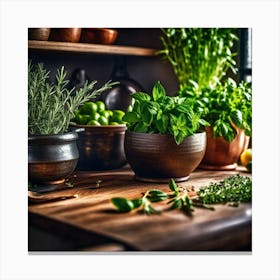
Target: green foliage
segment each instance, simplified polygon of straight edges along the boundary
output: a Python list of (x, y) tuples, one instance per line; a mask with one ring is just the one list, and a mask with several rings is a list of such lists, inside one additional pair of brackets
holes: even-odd
[(111, 199), (112, 204), (114, 205), (117, 211), (122, 213), (127, 212), (129, 212), (135, 209), (137, 209), (148, 215), (155, 214), (160, 214), (160, 211), (159, 211), (152, 207), (151, 202), (155, 202), (162, 201), (168, 198), (169, 198), (168, 194), (156, 189), (151, 189), (153, 190), (148, 190), (141, 198), (137, 198), (132, 200), (125, 198), (120, 197), (116, 197)]
[(226, 74), (229, 69), (235, 74), (237, 70), (234, 58), (236, 54), (231, 51), (237, 38), (235, 34), (235, 29), (225, 28), (164, 28), (162, 32), (161, 40), (164, 48), (157, 53), (170, 62), (177, 77), (179, 82), (180, 89), (184, 89), (191, 79), (198, 84), (199, 88), (202, 88), (210, 86), (214, 87)]
[(67, 86), (69, 82), (66, 78), (67, 73), (64, 69), (64, 67), (57, 69), (56, 78), (56, 83), (49, 82), (49, 73), (41, 62), (35, 65), (29, 60), (28, 67), (28, 130), (29, 134), (37, 135), (56, 134), (61, 134), (67, 131), (71, 120), (74, 116), (77, 109), (83, 104), (93, 98), (94, 98), (104, 91), (110, 88), (115, 84), (109, 81), (98, 89), (93, 89), (97, 81), (94, 81), (90, 83), (86, 82), (82, 88), (78, 90), (73, 89), (69, 90)]
[(127, 127), (131, 131), (146, 133), (170, 134), (174, 136), (176, 143), (179, 144), (187, 137), (197, 132), (202, 125), (207, 125), (209, 124), (200, 118), (200, 113), (195, 113), (193, 109), (193, 105), (186, 97), (172, 96), (167, 96), (164, 88), (159, 81), (153, 87), (151, 95), (141, 92), (134, 93), (132, 96), (134, 103), (130, 110), (125, 115), (122, 120), (127, 123)]
[(233, 202), (239, 203), (240, 202), (250, 202), (252, 198), (252, 180), (248, 177), (244, 177), (238, 174), (237, 175), (229, 177), (220, 182), (216, 183), (211, 183), (209, 186), (201, 188), (198, 193), (199, 201), (203, 203), (210, 204), (224, 203)]
[(203, 118), (213, 127), (214, 137), (221, 136), (225, 139), (230, 142), (234, 139), (236, 132), (234, 125), (245, 130), (246, 135), (251, 136), (252, 120), (252, 93), (251, 84), (242, 81), (238, 84), (230, 78), (227, 78), (223, 83), (219, 83), (213, 88), (209, 87), (200, 89), (197, 84), (193, 81), (181, 91), (180, 91), (179, 96), (187, 98), (194, 106), (194, 111), (197, 111), (201, 113)]
[(207, 186), (201, 187), (197, 193), (197, 197), (191, 198), (188, 194), (187, 190), (178, 186), (173, 179), (170, 179), (168, 185), (171, 192), (167, 193), (157, 189), (154, 189), (146, 191), (141, 198), (137, 198), (132, 200), (125, 198), (116, 197), (111, 199), (112, 204), (113, 204), (118, 212), (130, 212), (137, 209), (148, 215), (155, 214), (160, 214), (161, 212), (154, 208), (151, 203), (154, 202), (167, 201), (167, 204), (171, 204), (169, 210), (178, 209), (184, 211), (187, 215), (191, 215), (195, 211), (195, 207), (199, 207), (211, 210), (216, 210), (211, 204), (227, 203), (231, 206), (238, 206), (240, 202), (251, 202), (252, 198), (252, 181), (250, 177), (241, 176), (239, 173), (228, 177), (221, 181), (216, 183), (211, 183)]

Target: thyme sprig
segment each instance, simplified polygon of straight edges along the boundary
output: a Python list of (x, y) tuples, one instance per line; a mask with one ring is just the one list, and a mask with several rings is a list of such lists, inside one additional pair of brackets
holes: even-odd
[(231, 176), (218, 183), (212, 183), (208, 186), (200, 188), (198, 192), (199, 201), (205, 204), (231, 203), (250, 202), (252, 197), (252, 183), (251, 178), (242, 176), (238, 173), (237, 175)]

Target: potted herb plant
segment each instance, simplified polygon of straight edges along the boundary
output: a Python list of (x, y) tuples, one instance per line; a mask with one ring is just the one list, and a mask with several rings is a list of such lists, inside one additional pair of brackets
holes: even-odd
[(170, 62), (177, 77), (179, 82), (180, 95), (192, 100), (196, 111), (203, 113), (205, 120), (209, 122), (210, 126), (206, 129), (207, 135), (207, 146), (204, 158), (200, 166), (209, 169), (234, 169), (241, 153), (247, 147), (251, 130), (251, 90), (250, 85), (242, 82), (237, 85), (232, 79), (228, 78), (228, 69), (237, 74), (236, 63), (234, 59), (236, 54), (233, 51), (234, 42), (238, 40), (236, 34), (236, 30), (231, 28), (170, 28), (162, 29), (161, 39), (163, 44), (163, 48), (159, 53)]
[(236, 30), (231, 28), (163, 28), (161, 37), (160, 38), (164, 48), (157, 53), (170, 62), (176, 76), (177, 76), (180, 90), (184, 89), (188, 85), (190, 80), (195, 81), (198, 85), (199, 88), (210, 87), (208, 86), (214, 87), (227, 73), (229, 69), (234, 73), (237, 73), (236, 62), (234, 58), (236, 54), (232, 51), (234, 44), (238, 39), (236, 35)]
[(157, 82), (154, 86), (151, 94), (140, 92), (132, 94), (133, 104), (123, 117), (123, 121), (127, 122), (127, 130), (125, 136), (124, 145), (126, 157), (128, 162), (135, 173), (137, 179), (144, 181), (161, 182), (168, 182), (171, 177), (176, 181), (184, 181), (188, 179), (192, 171), (198, 166), (204, 155), (206, 146), (206, 133), (200, 130), (200, 126), (206, 126), (207, 122), (203, 120), (198, 112), (194, 112), (192, 103), (188, 101), (186, 97), (172, 96), (168, 96), (160, 82)]
[(74, 170), (76, 166), (79, 154), (76, 142), (78, 136), (76, 132), (69, 129), (69, 125), (71, 120), (74, 116), (75, 111), (83, 104), (108, 89), (114, 84), (109, 81), (98, 89), (94, 89), (96, 81), (90, 82), (86, 82), (84, 86), (78, 90), (67, 88), (68, 82), (66, 79), (67, 72), (63, 68), (57, 69), (56, 78), (56, 82), (51, 82), (49, 79), (50, 72), (45, 69), (42, 63), (35, 64), (29, 60), (28, 67), (28, 176), (30, 182), (46, 184), (55, 184), (63, 182)]
[(207, 134), (207, 146), (205, 154), (200, 167), (208, 169), (216, 169), (220, 170), (231, 169), (235, 169), (241, 153), (248, 147), (249, 141), (252, 131), (252, 95), (251, 84), (242, 81), (238, 85), (232, 78), (228, 78), (222, 83), (220, 82), (215, 88), (207, 87), (200, 90), (197, 83), (193, 81), (178, 94), (185, 97), (194, 104), (194, 111), (199, 111), (205, 119), (210, 125), (206, 130)]

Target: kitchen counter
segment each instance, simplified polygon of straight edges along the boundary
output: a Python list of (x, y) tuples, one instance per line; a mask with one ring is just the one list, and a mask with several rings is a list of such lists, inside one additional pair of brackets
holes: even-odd
[[(134, 211), (127, 213), (117, 213), (110, 199), (114, 197), (125, 197), (131, 199), (141, 197), (142, 193), (152, 189), (158, 189), (166, 192), (170, 191), (167, 183), (151, 183), (136, 181), (133, 173), (128, 166), (119, 170), (98, 172), (75, 172), (70, 179), (68, 186), (52, 191), (49, 195), (64, 194), (62, 195), (78, 194), (78, 198), (42, 203), (29, 203), (28, 209), (29, 239), (29, 251), (89, 251), (102, 252), (125, 251), (204, 251), (251, 251), (252, 233), (251, 229), (252, 217), (252, 203), (242, 203), (237, 207), (226, 205), (215, 205), (215, 211), (197, 207), (191, 216), (178, 209), (168, 211), (169, 205), (164, 202), (152, 203), (157, 210), (163, 210), (161, 214), (148, 216)], [(227, 177), (238, 173), (245, 176), (252, 176), (239, 166), (235, 171), (211, 171), (198, 169), (192, 173), (188, 181), (177, 183), (182, 187), (188, 188), (192, 186), (196, 188), (207, 185), (211, 182), (217, 182)]]

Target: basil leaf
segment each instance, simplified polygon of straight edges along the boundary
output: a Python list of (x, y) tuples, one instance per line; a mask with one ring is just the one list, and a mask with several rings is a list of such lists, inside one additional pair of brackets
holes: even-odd
[(154, 214), (158, 214), (162, 213), (151, 206), (151, 205), (147, 203), (146, 205), (145, 203), (144, 210), (143, 208), (144, 213), (148, 215)]
[(163, 196), (168, 197), (168, 195), (164, 192), (160, 190), (154, 189), (151, 190), (147, 193), (152, 196)]
[(180, 197), (175, 199), (171, 202), (173, 202), (170, 208), (172, 209), (176, 209), (179, 208), (179, 209), (183, 207), (184, 203), (183, 199), (181, 198), (183, 197)]
[(139, 117), (136, 112), (132, 112), (134, 111), (130, 112), (126, 112), (122, 119), (124, 121), (130, 123), (134, 123), (138, 121), (139, 121)]
[(178, 187), (173, 178), (172, 177), (169, 181), (169, 184), (168, 184), (171, 191), (173, 191), (176, 195), (180, 192), (179, 191)]
[(164, 88), (158, 80), (154, 86), (152, 90), (152, 92), (153, 100), (157, 101), (158, 100), (165, 97), (166, 95), (165, 89)]
[(131, 200), (134, 206), (134, 210), (135, 209), (141, 206), (143, 202), (142, 198), (139, 198)]
[(142, 117), (143, 122), (148, 125), (149, 125), (151, 124), (153, 119), (153, 115), (148, 111), (144, 111), (146, 112), (143, 112)]
[(114, 197), (116, 198), (112, 198), (111, 201), (117, 209), (118, 212), (130, 212), (134, 207), (134, 205), (132, 201), (128, 199), (120, 197)]
[(139, 123), (141, 122), (137, 123), (135, 127), (134, 126), (134, 131), (136, 132), (140, 132), (144, 133), (148, 131), (148, 125), (144, 123)]
[(231, 116), (230, 116), (233, 122), (239, 127), (241, 127), (242, 126), (243, 118), (242, 112), (239, 110), (234, 110), (231, 114)]
[(149, 95), (146, 93), (140, 92), (136, 92), (138, 93), (133, 93), (132, 96), (135, 100), (144, 101), (150, 101), (151, 98), (150, 95)]
[(165, 134), (167, 133), (168, 123), (169, 125), (168, 119), (169, 119), (167, 115), (161, 115), (161, 117), (160, 118), (156, 120), (156, 127), (160, 133)]

